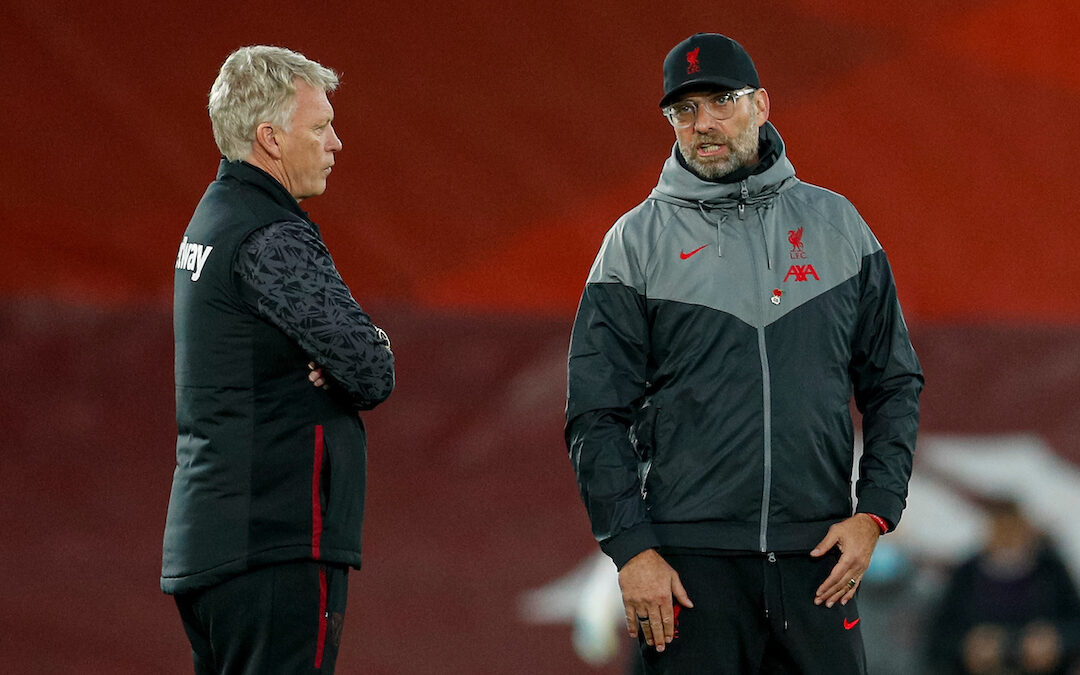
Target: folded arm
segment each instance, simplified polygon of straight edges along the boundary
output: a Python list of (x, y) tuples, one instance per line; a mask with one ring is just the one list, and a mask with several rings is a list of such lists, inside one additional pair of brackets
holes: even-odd
[(234, 265), (243, 295), (253, 310), (294, 340), (318, 365), (322, 376), (345, 392), (351, 404), (360, 409), (370, 409), (387, 398), (394, 387), (394, 358), (387, 335), (375, 325), (356, 301), (338, 272), (328, 251), (314, 226), (298, 222), (279, 222), (257, 230), (242, 245)]

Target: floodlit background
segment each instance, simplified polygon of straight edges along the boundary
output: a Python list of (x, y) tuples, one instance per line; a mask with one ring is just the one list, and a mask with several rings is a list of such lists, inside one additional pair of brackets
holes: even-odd
[(875, 3), (808, 0), (702, 5), (641, 2), (284, 2), (81, 3), (18, 0), (0, 5), (0, 383), (0, 671), (18, 673), (190, 673), (189, 651), (174, 606), (158, 589), (160, 546), (174, 453), (170, 300), (175, 255), (187, 218), (218, 165), (204, 104), (218, 66), (233, 48), (258, 42), (288, 46), (341, 72), (334, 124), (344, 144), (325, 195), (306, 203), (354, 294), (392, 338), (399, 365), (398, 390), (370, 416), (370, 479), (364, 569), (353, 577), (339, 673), (621, 673), (623, 641), (607, 634), (611, 569), (591, 560), (595, 549), (562, 441), (565, 352), (578, 295), (604, 231), (652, 189), (674, 137), (658, 111), (662, 58), (675, 43), (697, 31), (726, 32), (748, 47), (772, 99), (772, 117), (800, 177), (847, 195), (869, 222), (890, 255), (915, 345), (926, 371), (922, 434), (907, 516), (879, 549), (880, 566), (864, 585), (864, 628), (878, 672), (916, 662), (923, 613), (950, 568), (979, 545), (984, 521), (974, 498), (983, 493), (1013, 495), (1059, 544), (1080, 573), (1080, 478), (1080, 252), (1074, 182), (1080, 147), (1080, 73), (1073, 36), (1080, 30), (1080, 8), (1066, 0)]

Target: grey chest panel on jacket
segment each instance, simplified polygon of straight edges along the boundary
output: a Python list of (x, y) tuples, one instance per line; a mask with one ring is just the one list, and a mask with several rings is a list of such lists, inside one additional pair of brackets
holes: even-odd
[(645, 270), (645, 294), (650, 299), (679, 301), (707, 307), (733, 315), (751, 326), (767, 326), (793, 310), (857, 275), (862, 260), (841, 230), (816, 213), (798, 212), (781, 196), (768, 206), (748, 207), (741, 214), (737, 208), (697, 209), (662, 206), (676, 210), (650, 251)]

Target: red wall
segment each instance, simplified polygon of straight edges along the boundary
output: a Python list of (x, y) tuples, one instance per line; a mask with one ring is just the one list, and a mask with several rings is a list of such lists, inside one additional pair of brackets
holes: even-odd
[(341, 71), (344, 84), (333, 98), (344, 147), (326, 195), (305, 205), (320, 223), (357, 297), (422, 305), (569, 316), (603, 231), (652, 187), (673, 137), (657, 110), (661, 58), (674, 43), (696, 30), (726, 30), (750, 48), (773, 102), (773, 117), (801, 177), (849, 195), (891, 253), (910, 318), (1074, 322), (1080, 319), (1080, 296), (1073, 272), (1071, 162), (1080, 150), (1080, 63), (1070, 57), (1080, 12), (1072, 2), (906, 3), (735, 3), (713, 13), (646, 2), (549, 2), (540, 7), (481, 1), (458, 3), (323, 3), (299, 12), (287, 4), (186, 2), (182, 10), (131, 0), (85, 5), (45, 0), (8, 4), (1, 10), (6, 151), (0, 205), (7, 263), (0, 267), (0, 293), (50, 295), (87, 302), (165, 301), (169, 296), (170, 268), (185, 221), (218, 161), (205, 112), (205, 95), (224, 56), (241, 43), (268, 42), (289, 45)]

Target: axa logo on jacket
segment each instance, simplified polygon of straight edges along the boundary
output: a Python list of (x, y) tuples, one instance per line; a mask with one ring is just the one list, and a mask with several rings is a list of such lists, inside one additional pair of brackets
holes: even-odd
[(792, 276), (796, 282), (803, 282), (808, 280), (809, 276), (813, 276), (814, 279), (820, 281), (820, 278), (811, 263), (806, 265), (792, 265), (785, 276), (783, 281), (787, 282)]

